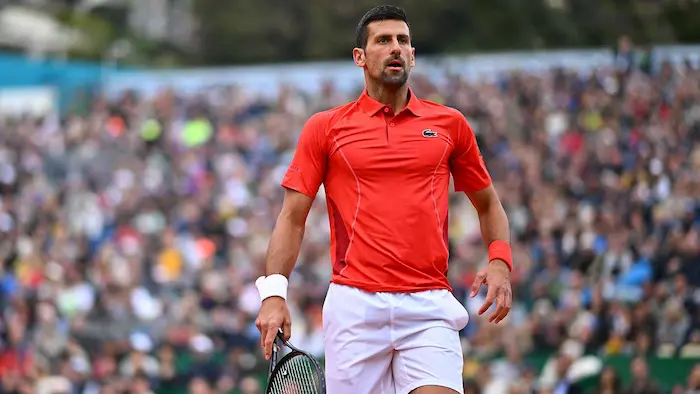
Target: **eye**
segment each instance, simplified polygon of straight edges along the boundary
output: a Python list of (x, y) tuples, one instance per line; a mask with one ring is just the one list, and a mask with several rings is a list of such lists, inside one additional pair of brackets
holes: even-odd
[(378, 41), (380, 43), (384, 43), (388, 42), (388, 38), (386, 37), (380, 37)]

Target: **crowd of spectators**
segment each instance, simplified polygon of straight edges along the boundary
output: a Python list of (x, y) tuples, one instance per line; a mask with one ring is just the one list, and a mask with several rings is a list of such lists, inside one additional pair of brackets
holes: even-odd
[[(126, 91), (117, 101), (95, 96), (86, 109), (67, 116), (0, 120), (0, 379), (4, 393), (223, 393), (262, 394), (266, 364), (260, 357), (259, 335), (253, 323), (260, 301), (252, 281), (263, 273), (267, 243), (284, 193), (279, 185), (304, 122), (311, 114), (355, 99), (361, 91), (343, 95), (330, 82), (315, 96), (285, 85), (274, 100), (262, 99), (234, 87), (218, 87), (187, 97), (166, 89), (151, 99)], [(660, 381), (644, 360), (650, 355), (699, 356), (700, 350), (700, 72), (687, 65), (666, 64), (658, 70), (601, 69), (589, 75), (558, 69), (542, 75), (512, 73), (492, 82), (473, 83), (451, 75), (439, 86), (426, 76), (414, 75), (411, 83), (418, 96), (460, 109), (469, 119), (510, 220), (512, 230), (514, 306), (507, 320), (496, 327), (475, 315), (484, 295), (466, 297), (476, 271), (486, 263), (477, 217), (466, 196), (455, 194), (451, 197), (449, 274), (455, 293), (471, 313), (471, 322), (463, 332), (467, 393), (574, 393), (577, 387), (566, 371), (584, 356), (630, 355), (632, 383), (619, 382), (620, 371), (607, 366), (599, 378), (598, 393), (661, 393)], [(305, 240), (290, 287), (294, 344), (323, 357), (321, 309), (330, 274), (328, 225), (322, 189), (308, 219)], [(700, 391), (700, 366), (673, 387), (673, 394)], [(526, 360), (534, 352), (554, 354), (543, 370), (537, 370)]]

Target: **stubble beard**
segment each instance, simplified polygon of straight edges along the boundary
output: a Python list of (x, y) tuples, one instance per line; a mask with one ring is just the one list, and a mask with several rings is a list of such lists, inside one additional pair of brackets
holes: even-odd
[(381, 84), (388, 88), (399, 88), (407, 83), (409, 75), (408, 71), (404, 68), (401, 72), (391, 72), (388, 70), (384, 70), (381, 75), (380, 80)]

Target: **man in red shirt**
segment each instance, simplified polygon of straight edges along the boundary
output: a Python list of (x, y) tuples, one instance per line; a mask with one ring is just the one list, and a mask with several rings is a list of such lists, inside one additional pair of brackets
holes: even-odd
[(483, 283), (488, 285), (488, 294), (479, 314), (484, 313), (495, 301), (498, 306), (489, 320), (498, 324), (508, 314), (512, 299), (509, 274), (512, 267), (507, 218), (493, 187), (471, 129), (461, 112), (417, 98), (406, 83), (415, 61), (409, 28), (404, 11), (394, 6), (379, 6), (369, 11), (359, 23), (353, 57), (357, 66), (364, 69), (366, 89), (357, 101), (312, 116), (302, 130), (295, 154), (282, 183), (286, 190), (283, 206), (270, 240), (265, 277), (256, 281), (263, 300), (256, 324), (261, 331), (265, 355), (269, 358), (275, 335), (280, 327), (288, 339), (292, 330), (286, 300), (287, 280), (296, 263), (305, 228), (305, 220), (320, 186), (324, 184), (331, 231), (332, 278), (323, 311), (328, 392), (332, 394), (421, 394), (462, 393), (462, 351), (458, 333), (470, 319), (466, 310), (453, 296), (446, 276), (448, 265), (448, 197), (451, 174), (457, 191), (465, 192), (478, 212), (483, 238), (489, 248), (489, 265), (477, 275), (472, 291), (474, 297)]

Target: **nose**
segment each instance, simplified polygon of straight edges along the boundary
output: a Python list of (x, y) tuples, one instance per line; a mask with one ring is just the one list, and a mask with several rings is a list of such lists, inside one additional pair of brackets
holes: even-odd
[(399, 44), (398, 39), (393, 39), (392, 41), (391, 50), (391, 54), (400, 54), (401, 50), (401, 48)]

